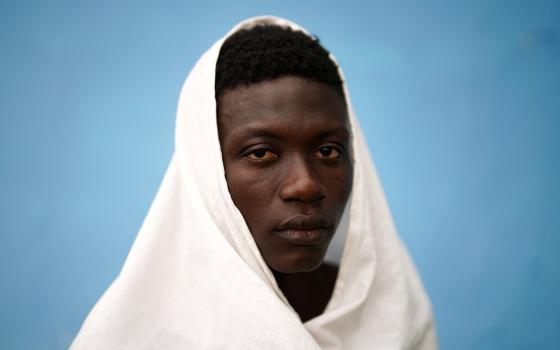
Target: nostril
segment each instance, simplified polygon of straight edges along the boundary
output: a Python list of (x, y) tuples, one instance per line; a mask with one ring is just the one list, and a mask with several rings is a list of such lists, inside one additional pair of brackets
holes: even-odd
[(323, 186), (319, 181), (306, 177), (300, 177), (289, 181), (285, 182), (280, 190), (280, 197), (284, 200), (288, 201), (290, 200), (306, 202), (316, 202), (320, 201), (326, 197), (326, 192)]
[(282, 200), (289, 201), (298, 201), (307, 203), (311, 203), (320, 201), (326, 197), (327, 192), (320, 175), (316, 171), (313, 165), (309, 163), (305, 155), (292, 157), (284, 164), (286, 165), (280, 179), (280, 196)]

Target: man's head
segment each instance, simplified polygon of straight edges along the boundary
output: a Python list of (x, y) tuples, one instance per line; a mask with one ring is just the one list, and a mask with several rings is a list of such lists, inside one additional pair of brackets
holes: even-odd
[(226, 40), (222, 46), (216, 68), (215, 91), (217, 99), (230, 89), (240, 86), (244, 86), (288, 75), (292, 75), (324, 83), (332, 87), (344, 98), (342, 87), (342, 80), (338, 72), (338, 68), (330, 58), (329, 53), (319, 42), (318, 38), (309, 36), (301, 31), (295, 31), (287, 27), (271, 26), (264, 26), (260, 25), (248, 30), (241, 30), (235, 33)]
[(311, 271), (320, 265), (346, 205), (352, 187), (352, 152), (350, 146), (350, 129), (341, 80), (336, 67), (318, 40), (296, 31), (274, 26), (261, 26), (235, 33), (223, 44), (216, 68), (216, 92), (219, 135), (228, 187), (234, 202), (242, 214), (266, 263), (275, 271), (287, 273)]

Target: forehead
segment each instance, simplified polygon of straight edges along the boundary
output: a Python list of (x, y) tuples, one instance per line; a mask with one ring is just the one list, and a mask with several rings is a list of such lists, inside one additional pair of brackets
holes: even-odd
[(218, 116), (220, 123), (237, 125), (241, 124), (267, 122), (265, 123), (288, 121), (294, 117), (298, 117), (297, 121), (302, 125), (306, 122), (347, 123), (347, 116), (346, 105), (341, 95), (332, 87), (326, 84), (302, 78), (291, 76), (287, 76), (246, 86), (240, 86), (225, 92), (218, 100)]

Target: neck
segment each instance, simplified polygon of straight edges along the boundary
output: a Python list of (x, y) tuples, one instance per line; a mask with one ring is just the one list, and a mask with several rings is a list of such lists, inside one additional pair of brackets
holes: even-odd
[(338, 267), (324, 262), (320, 267), (313, 271), (298, 273), (281, 273), (273, 270), (273, 273), (280, 289), (286, 297), (291, 305), (298, 314), (303, 323), (323, 313), (326, 306), (329, 301), (333, 291), (338, 271)]

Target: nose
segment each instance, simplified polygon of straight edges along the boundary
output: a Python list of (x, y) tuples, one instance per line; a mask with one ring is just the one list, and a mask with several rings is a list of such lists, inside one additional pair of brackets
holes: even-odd
[(279, 194), (282, 200), (287, 201), (298, 201), (308, 203), (317, 202), (326, 197), (326, 190), (313, 168), (308, 162), (302, 159), (298, 159), (293, 161), (291, 166), (286, 169), (285, 176), (281, 183)]

